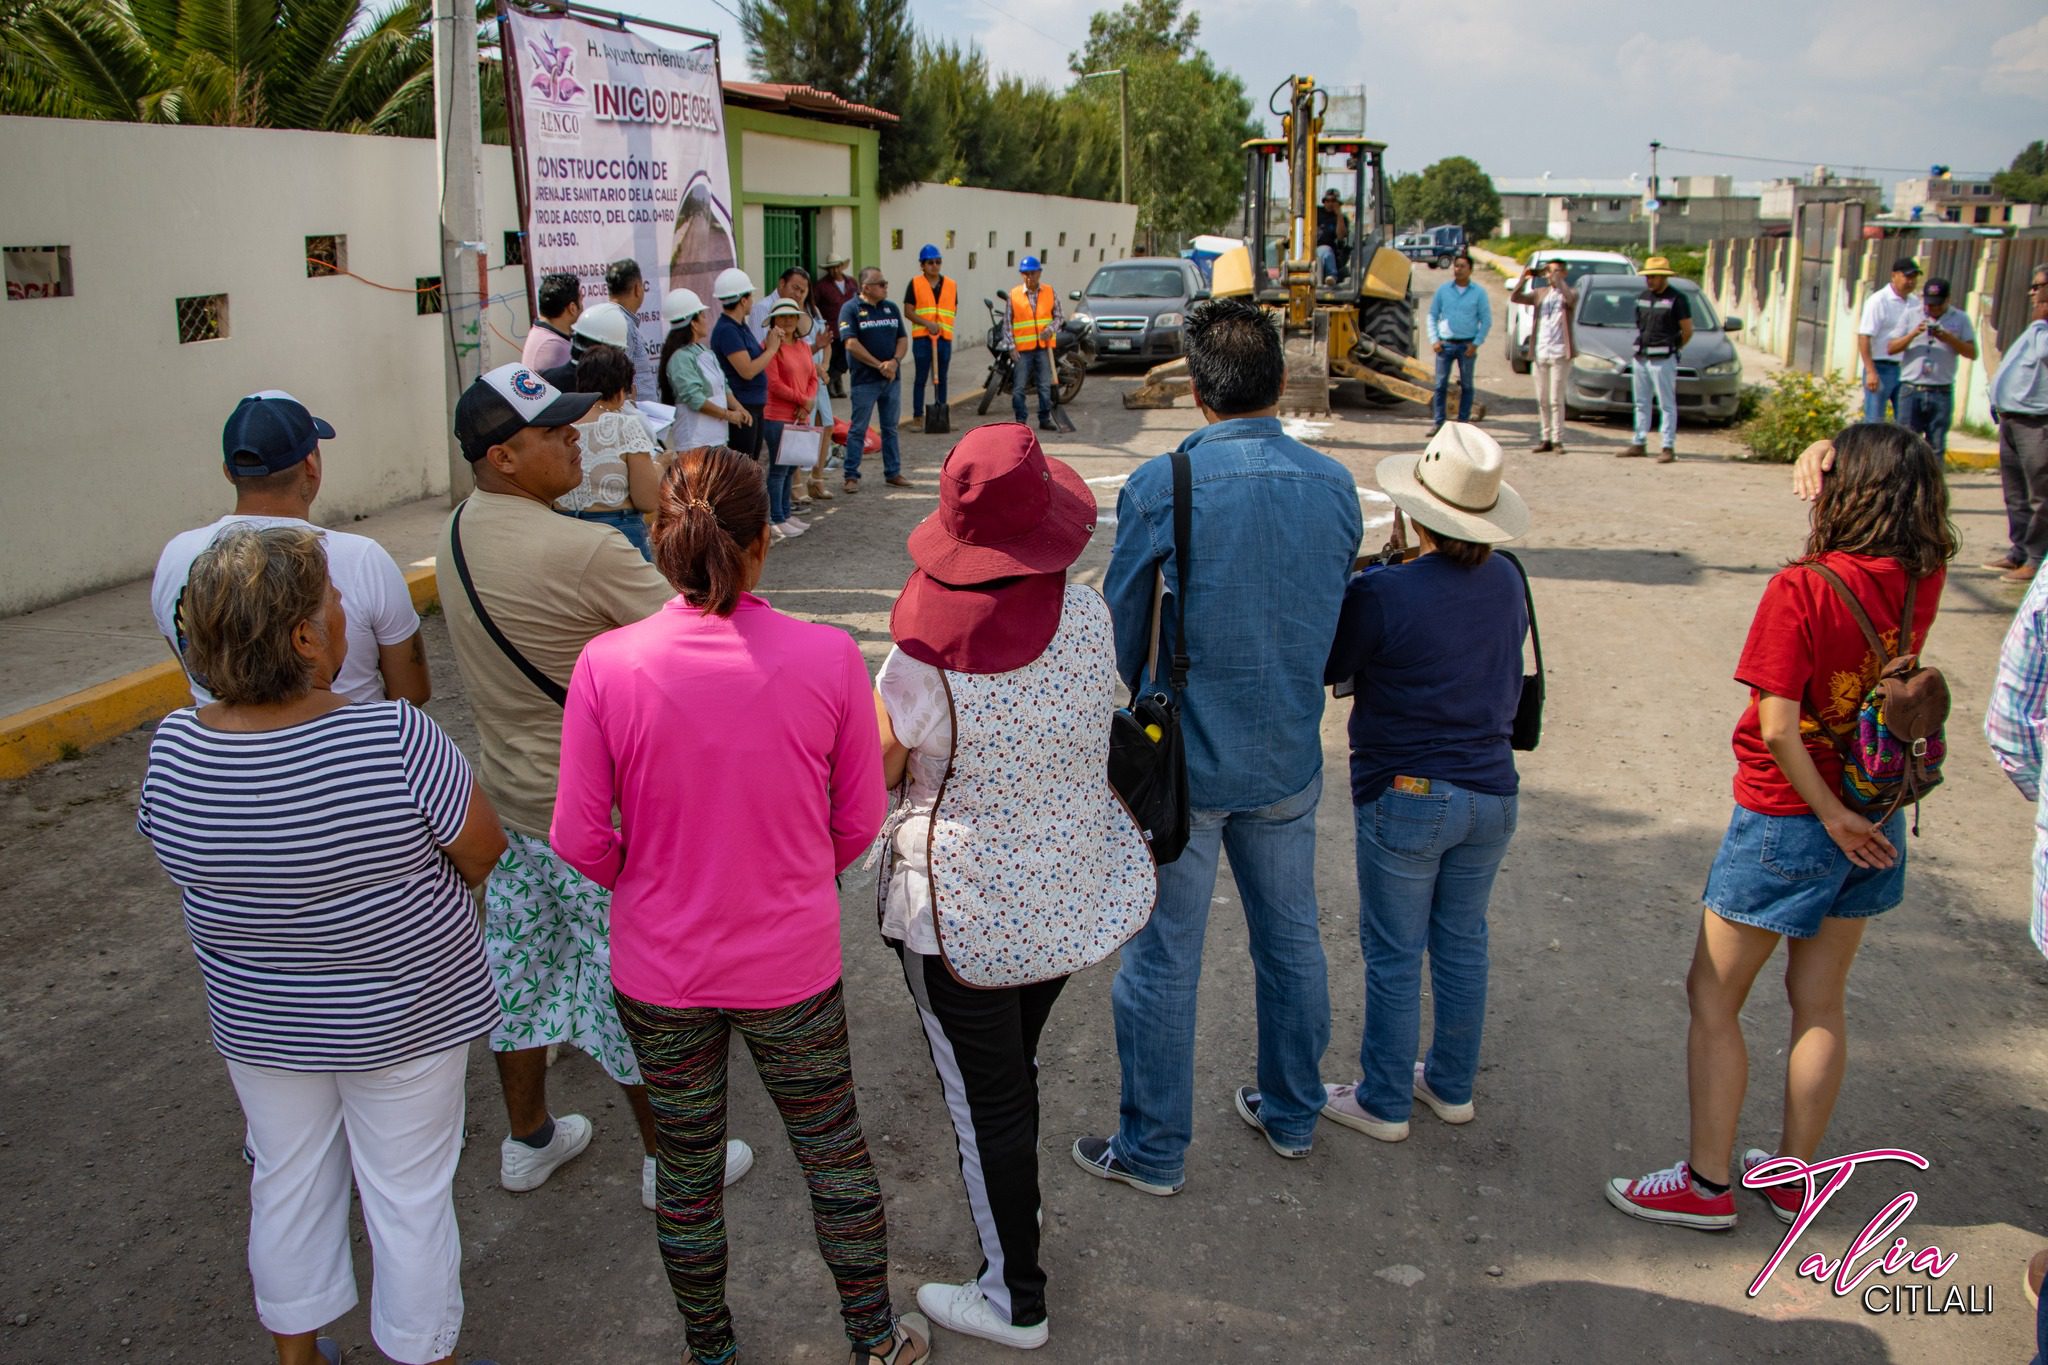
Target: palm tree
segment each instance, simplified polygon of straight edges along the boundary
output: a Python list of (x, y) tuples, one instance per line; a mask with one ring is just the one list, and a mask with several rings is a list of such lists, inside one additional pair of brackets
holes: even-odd
[[(371, 14), (361, 0), (0, 0), (0, 113), (128, 121), (289, 128), (427, 137), (433, 131), (431, 0), (398, 0)], [(502, 76), (494, 61), (482, 64), (487, 136), (503, 141)], [(492, 0), (478, 0), (478, 22), (495, 41)]]

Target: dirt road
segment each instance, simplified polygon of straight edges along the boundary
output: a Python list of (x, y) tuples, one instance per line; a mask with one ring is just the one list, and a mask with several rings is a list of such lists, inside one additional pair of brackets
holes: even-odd
[[(1568, 455), (1530, 456), (1534, 406), (1493, 343), (1481, 363), (1496, 432), (1536, 518), (1527, 542), (1552, 678), (1544, 746), (1524, 759), (1522, 821), (1492, 903), (1492, 993), (1476, 1123), (1454, 1130), (1421, 1114), (1407, 1143), (1389, 1147), (1325, 1124), (1311, 1160), (1283, 1163), (1230, 1112), (1230, 1088), (1252, 1078), (1251, 984), (1235, 887), (1219, 884), (1202, 993), (1195, 1143), (1182, 1196), (1157, 1200), (1086, 1178), (1065, 1155), (1072, 1138), (1114, 1127), (1118, 1086), (1105, 965), (1071, 984), (1042, 1054), (1051, 1365), (1166, 1361), (2009, 1362), (2026, 1360), (2033, 1326), (2018, 1270), (2048, 1232), (2038, 1097), (2048, 1092), (2048, 1059), (2035, 1018), (2048, 968), (2026, 940), (2028, 811), (1978, 739), (1990, 668), (2016, 595), (1963, 568), (1948, 588), (1931, 650), (1956, 689), (1948, 785), (1925, 807), (1905, 905), (1871, 930), (1851, 988), (1855, 1055), (1828, 1148), (1909, 1147), (1933, 1165), (1868, 1169), (1839, 1194), (1762, 1294), (1743, 1294), (1784, 1230), (1748, 1195), (1735, 1232), (1714, 1237), (1625, 1221), (1600, 1199), (1600, 1181), (1669, 1164), (1684, 1154), (1683, 979), (1707, 866), (1728, 813), (1729, 734), (1744, 696), (1728, 677), (1765, 578), (1800, 546), (1805, 518), (1780, 469), (1727, 462), (1727, 437), (1685, 429), (1676, 465), (1614, 461), (1625, 427), (1574, 427)], [(24, 1365), (77, 1361), (258, 1361), (268, 1349), (249, 1304), (241, 1119), (206, 1031), (201, 991), (170, 888), (131, 824), (145, 734), (1, 789), (8, 850), (0, 872), (0, 958), (8, 967), (0, 1040), (0, 1359)], [(597, 1120), (593, 1148), (539, 1192), (512, 1197), (494, 1185), (503, 1120), (492, 1070), (479, 1048), (470, 1068), (469, 1148), (457, 1178), (469, 1309), (462, 1353), (516, 1365), (676, 1361), (683, 1339), (637, 1194), (639, 1155), (628, 1114), (594, 1064), (570, 1054), (552, 1071), (553, 1105)], [(944, 1110), (896, 963), (873, 934), (871, 883), (852, 875), (844, 895), (846, 966), (864, 1119), (884, 1177), (899, 1303), (926, 1279), (967, 1277), (976, 1263)], [(748, 1362), (842, 1362), (847, 1358), (794, 1165), (742, 1064), (732, 1120), (762, 1161), (730, 1200), (733, 1304)], [(765, 590), (779, 607), (845, 625), (879, 664), (909, 528), (930, 506), (946, 438), (906, 438), (916, 490), (869, 490), (831, 503), (810, 535), (772, 554)], [(1941, 1285), (1990, 1286), (1990, 1315), (1877, 1315), (1792, 1273), (1808, 1251), (1838, 1256), (1880, 1206), (1910, 1188), (1920, 1203), (1897, 1235), (1960, 1255)], [(1327, 1077), (1353, 1079), (1362, 1003), (1350, 811), (1343, 798), (1343, 703), (1329, 708), (1318, 878), (1336, 1018)], [(1080, 433), (1054, 442), (1113, 506), (1116, 483), (1201, 420), (1189, 411), (1126, 414), (1115, 398), (1130, 376), (1094, 375), (1074, 414)], [(1742, 1143), (1773, 1145), (1787, 1014), (1768, 972), (1746, 1016), (1754, 1059)], [(1349, 409), (1302, 434), (1356, 471), (1365, 490), (1379, 456), (1420, 447), (1424, 415)], [(2001, 523), (1992, 476), (1953, 479), (1966, 565), (1984, 558)], [(429, 620), (438, 719), (468, 746), (475, 734), (440, 621)], [(942, 1334), (938, 1359), (971, 1364), (1011, 1359), (997, 1347)], [(376, 1359), (361, 1307), (339, 1325), (353, 1359)], [(1078, 568), (1098, 582), (1111, 540), (1106, 525)], [(979, 377), (971, 353), (955, 363), (962, 389)]]

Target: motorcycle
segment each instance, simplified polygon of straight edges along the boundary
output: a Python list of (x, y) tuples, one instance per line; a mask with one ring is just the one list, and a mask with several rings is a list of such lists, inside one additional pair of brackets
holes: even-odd
[[(1099, 352), (1092, 325), (1072, 318), (1063, 319), (1056, 338), (1055, 406), (1069, 405), (1079, 394), (1089, 366)], [(993, 297), (984, 299), (990, 320), (986, 341), (992, 362), (977, 409), (979, 414), (986, 415), (997, 396), (1014, 390), (1015, 354), (1011, 344), (1007, 316)]]

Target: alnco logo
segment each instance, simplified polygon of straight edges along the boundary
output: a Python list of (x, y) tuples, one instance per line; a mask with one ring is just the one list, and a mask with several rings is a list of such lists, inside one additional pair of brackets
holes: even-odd
[[(1834, 1260), (1819, 1250), (1800, 1259), (1795, 1274), (1829, 1286), (1837, 1298), (1860, 1292), (1861, 1306), (1869, 1313), (1941, 1314), (1952, 1311), (1973, 1315), (1992, 1312), (1992, 1285), (1892, 1284), (1889, 1278), (1909, 1271), (1940, 1281), (1954, 1269), (1960, 1256), (1931, 1243), (1917, 1250), (1900, 1230), (1918, 1203), (1918, 1193), (1908, 1190), (1891, 1199)], [(1797, 1240), (1860, 1166), (1880, 1162), (1902, 1162), (1924, 1172), (1931, 1165), (1923, 1156), (1901, 1149), (1876, 1149), (1810, 1163), (1786, 1156), (1760, 1163), (1742, 1176), (1744, 1186), (1758, 1190), (1804, 1182), (1803, 1206), (1778, 1247), (1748, 1287), (1748, 1297), (1756, 1297), (1791, 1252)]]
[(552, 141), (575, 141), (581, 137), (581, 110), (586, 107), (587, 90), (574, 77), (574, 53), (571, 47), (557, 44), (551, 35), (543, 34), (537, 39), (529, 39), (528, 46), (538, 66), (527, 85), (539, 96), (538, 106), (533, 110), (532, 127), (541, 138)]

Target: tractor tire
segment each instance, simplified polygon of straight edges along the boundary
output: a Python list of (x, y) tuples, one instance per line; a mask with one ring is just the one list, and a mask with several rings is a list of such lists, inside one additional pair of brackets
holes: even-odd
[[(1359, 330), (1379, 347), (1411, 357), (1415, 355), (1415, 301), (1412, 294), (1404, 301), (1371, 299), (1361, 300), (1359, 306)], [(1366, 402), (1376, 406), (1393, 406), (1407, 400), (1369, 385), (1362, 388)], [(1387, 373), (1396, 373), (1390, 367)]]

